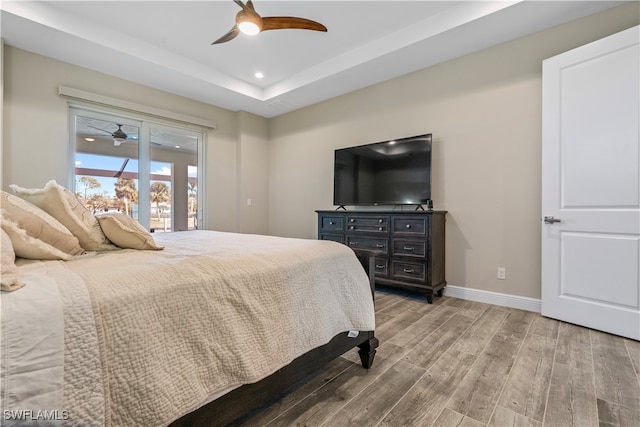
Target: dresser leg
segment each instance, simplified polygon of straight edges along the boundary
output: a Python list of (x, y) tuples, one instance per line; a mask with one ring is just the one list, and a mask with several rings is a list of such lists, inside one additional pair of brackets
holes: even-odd
[(426, 294), (426, 298), (428, 303), (431, 304), (432, 304), (433, 300), (433, 294), (430, 292)]

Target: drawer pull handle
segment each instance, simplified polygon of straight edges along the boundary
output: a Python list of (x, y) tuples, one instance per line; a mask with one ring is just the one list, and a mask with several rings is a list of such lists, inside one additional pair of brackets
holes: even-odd
[(355, 228), (355, 226), (349, 226), (350, 231), (351, 230), (354, 230)]
[(353, 246), (357, 245), (357, 242), (349, 242), (350, 245)]
[(404, 246), (403, 249), (404, 250), (410, 251), (414, 251), (416, 249), (413, 247)]
[(385, 244), (376, 244), (376, 247), (379, 248), (384, 248), (385, 246)]
[(352, 223), (355, 222), (355, 219), (352, 218), (348, 221)]
[(379, 223), (383, 223), (383, 219), (379, 219), (378, 221)]
[(412, 273), (415, 271), (412, 269), (406, 268), (402, 270), (406, 273)]
[(379, 231), (383, 231), (384, 230), (383, 227), (379, 227), (378, 229)]
[(334, 225), (335, 223), (333, 221), (329, 221), (329, 225)]
[(411, 224), (406, 224), (405, 228), (406, 227), (408, 229), (412, 228), (411, 227)]
[(385, 265), (376, 265), (375, 268), (378, 269), (384, 269), (386, 268)]

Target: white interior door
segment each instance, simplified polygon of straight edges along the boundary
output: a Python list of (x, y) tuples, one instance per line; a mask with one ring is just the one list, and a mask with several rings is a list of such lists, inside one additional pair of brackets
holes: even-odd
[(640, 340), (640, 124), (640, 26), (630, 29), (546, 60), (543, 64), (543, 145), (542, 168), (542, 216), (548, 219), (542, 223), (542, 315), (635, 339)]

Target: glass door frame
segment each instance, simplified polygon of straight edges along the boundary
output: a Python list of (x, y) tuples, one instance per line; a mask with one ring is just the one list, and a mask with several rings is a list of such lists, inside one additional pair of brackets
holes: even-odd
[[(197, 138), (197, 189), (197, 202), (198, 208), (196, 212), (197, 224), (197, 229), (204, 229), (204, 217), (203, 213), (204, 193), (204, 150), (206, 134), (203, 130), (196, 130), (184, 125), (174, 123), (172, 124), (149, 120), (142, 122), (142, 132), (146, 141), (150, 144), (146, 144), (149, 151), (149, 157), (151, 157), (151, 130), (154, 129), (169, 132), (174, 134), (189, 137)], [(175, 224), (175, 213), (176, 209), (172, 208), (171, 218), (172, 224)], [(173, 175), (171, 188), (172, 194), (172, 199), (175, 200), (173, 194), (176, 190), (173, 184)], [(150, 178), (146, 184), (150, 200)], [(149, 179), (151, 175), (151, 171), (149, 169)], [(149, 222), (150, 220), (150, 212), (149, 214)]]
[[(142, 113), (125, 112), (105, 107), (97, 108), (92, 105), (85, 105), (81, 103), (70, 103), (68, 119), (69, 139), (69, 151), (68, 186), (75, 195), (76, 190), (75, 175), (76, 133), (76, 116), (82, 116), (111, 121), (125, 125), (135, 126), (139, 128), (138, 143), (138, 200), (150, 201), (151, 165), (151, 147), (150, 134), (152, 128), (169, 129), (174, 132), (197, 137), (198, 141), (197, 156), (197, 177), (198, 181), (197, 202), (197, 229), (206, 229), (206, 218), (204, 214), (204, 206), (206, 206), (206, 167), (205, 169), (207, 131), (203, 127), (182, 122), (152, 118)], [(143, 227), (150, 229), (150, 209), (138, 208), (138, 220)]]

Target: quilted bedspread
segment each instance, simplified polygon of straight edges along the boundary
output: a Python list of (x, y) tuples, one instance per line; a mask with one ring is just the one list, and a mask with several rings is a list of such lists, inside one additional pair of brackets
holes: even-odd
[[(367, 277), (350, 248), (333, 242), (206, 231), (155, 234), (157, 244), (166, 246), (163, 251), (124, 250), (78, 257), (71, 261), (26, 262), (21, 268), (32, 283), (32, 290), (57, 288), (58, 296), (47, 297), (46, 317), (59, 320), (41, 328), (54, 333), (64, 322), (64, 338), (49, 335), (50, 347), (63, 340), (64, 370), (59, 365), (62, 356), (48, 349), (44, 358), (36, 358), (39, 364), (48, 357), (52, 362), (51, 379), (40, 396), (30, 396), (29, 377), (24, 377), (25, 368), (11, 358), (22, 358), (32, 350), (19, 349), (19, 333), (3, 324), (34, 321), (27, 319), (19, 320), (20, 298), (29, 301), (26, 293), (19, 297), (22, 290), (2, 295), (2, 372), (4, 405), (16, 409), (55, 409), (62, 425), (95, 426), (162, 426), (197, 408), (225, 390), (262, 379), (309, 350), (326, 343), (336, 334), (350, 330), (373, 330), (375, 326), (373, 304)], [(62, 392), (56, 389), (55, 376), (61, 377)], [(28, 339), (23, 345), (35, 347)]]

